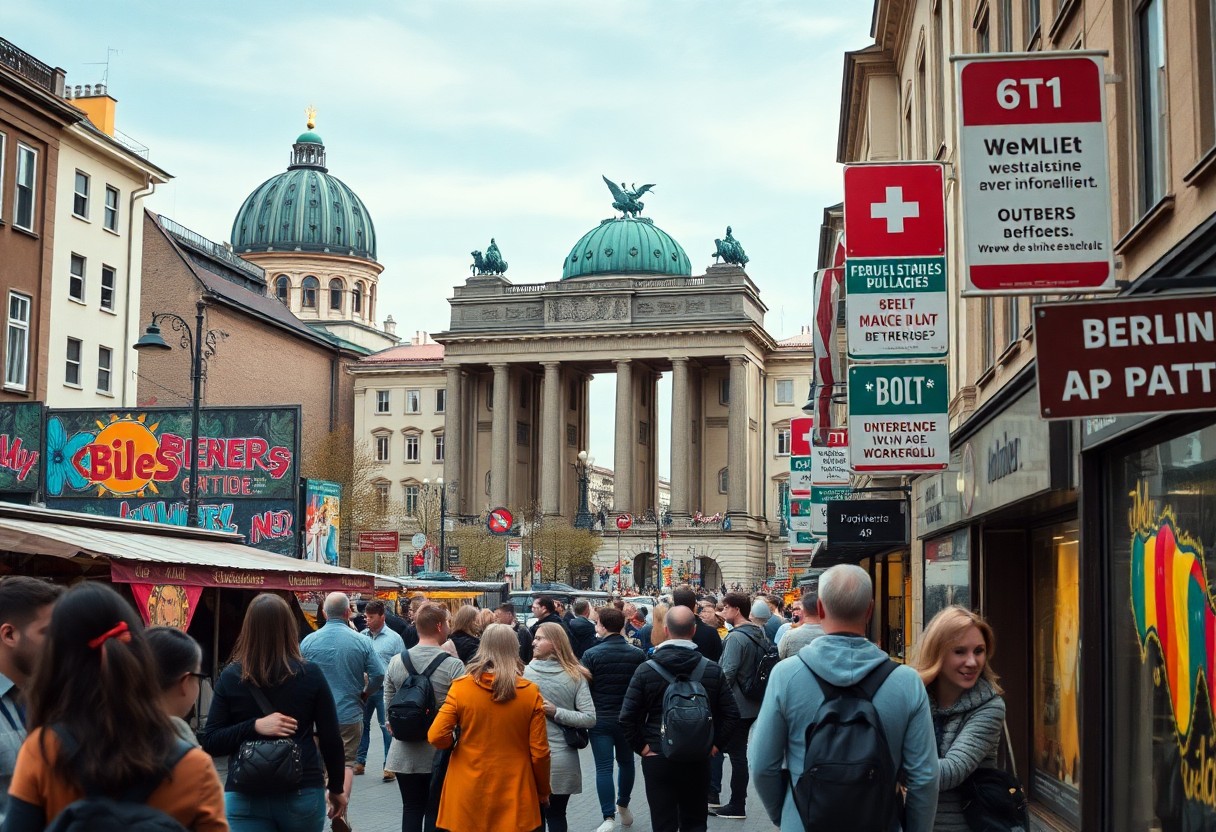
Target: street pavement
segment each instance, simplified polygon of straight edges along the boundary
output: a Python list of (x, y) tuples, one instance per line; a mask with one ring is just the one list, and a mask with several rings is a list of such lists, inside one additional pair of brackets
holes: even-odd
[[(349, 817), (354, 832), (399, 832), (401, 821), (400, 793), (395, 782), (382, 782), (383, 745), (380, 731), (373, 731), (366, 774), (355, 777)], [(583, 792), (571, 798), (567, 816), (571, 832), (594, 832), (603, 820), (596, 795), (594, 777), (594, 760), (589, 747), (580, 752), (582, 767)], [(753, 789), (749, 789), (746, 820), (727, 820), (709, 816), (709, 832), (772, 832), (775, 828), (768, 820)], [(636, 819), (630, 828), (617, 826), (618, 832), (648, 832), (652, 828), (639, 764), (637, 768), (637, 778), (630, 806)], [(730, 760), (725, 763), (724, 782), (729, 783)], [(452, 832), (478, 832), (478, 830), (452, 830)]]

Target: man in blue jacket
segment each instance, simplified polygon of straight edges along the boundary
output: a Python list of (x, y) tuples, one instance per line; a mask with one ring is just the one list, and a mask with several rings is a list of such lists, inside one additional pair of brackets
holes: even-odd
[[(823, 694), (811, 671), (833, 686), (851, 687), (887, 661), (889, 656), (863, 636), (873, 609), (873, 587), (867, 572), (854, 564), (831, 567), (820, 576), (817, 608), (824, 634), (802, 649), (797, 655), (779, 663), (773, 671), (751, 738), (748, 756), (753, 783), (771, 820), (784, 832), (803, 832), (804, 826), (794, 802), (792, 786), (816, 761), (807, 759), (806, 730), (823, 701)], [(902, 769), (906, 774), (905, 832), (931, 832), (935, 818), (938, 789), (938, 761), (933, 725), (925, 687), (915, 669), (902, 665), (889, 674), (872, 699), (897, 770)]]

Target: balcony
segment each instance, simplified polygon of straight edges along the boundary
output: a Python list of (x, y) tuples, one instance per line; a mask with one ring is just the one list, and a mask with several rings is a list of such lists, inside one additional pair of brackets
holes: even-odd
[(0, 37), (0, 64), (8, 68), (36, 86), (54, 95), (63, 96), (65, 74), (62, 69), (53, 68), (24, 51), (5, 39)]

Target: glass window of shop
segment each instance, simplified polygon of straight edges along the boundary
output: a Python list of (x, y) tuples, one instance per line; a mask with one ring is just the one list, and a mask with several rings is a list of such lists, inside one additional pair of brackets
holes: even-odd
[(1216, 574), (1211, 558), (1216, 551), (1216, 424), (1199, 429), (1114, 456), (1106, 480), (1108, 484), (1105, 549), (1109, 554), (1111, 596), (1108, 603), (1112, 666), (1108, 675), (1112, 713), (1109, 721), (1112, 775), (1110, 817), (1120, 819), (1126, 829), (1196, 830), (1216, 828), (1216, 732), (1212, 713), (1216, 692), (1211, 680), (1216, 669), (1216, 625), (1212, 589)]
[(1073, 824), (1080, 825), (1080, 647), (1079, 535), (1076, 521), (1037, 529), (1032, 533), (1032, 614), (1033, 732), (1031, 793), (1034, 800)]
[(957, 604), (968, 609), (972, 608), (971, 593), (970, 534), (967, 528), (928, 540), (924, 544), (924, 574), (923, 623), (927, 624), (936, 614), (947, 606)]

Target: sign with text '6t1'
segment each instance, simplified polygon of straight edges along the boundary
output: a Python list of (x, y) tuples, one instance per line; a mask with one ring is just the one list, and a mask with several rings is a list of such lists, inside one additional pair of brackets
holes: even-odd
[(876, 364), (851, 366), (848, 378), (848, 406), (850, 465), (854, 472), (899, 474), (944, 470), (949, 464), (948, 374), (946, 364)]
[(964, 295), (1069, 293), (1115, 290), (1103, 59), (1099, 53), (1053, 52), (1030, 55), (971, 55), (958, 59), (960, 122), (959, 168), (965, 248)]

